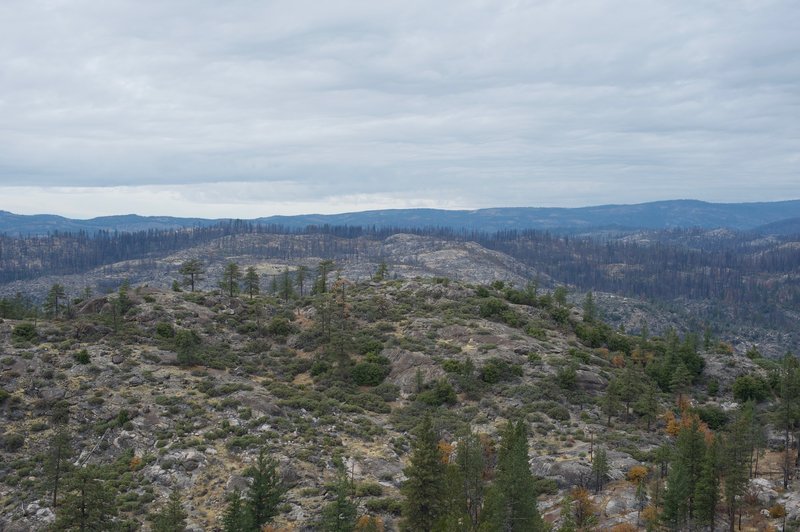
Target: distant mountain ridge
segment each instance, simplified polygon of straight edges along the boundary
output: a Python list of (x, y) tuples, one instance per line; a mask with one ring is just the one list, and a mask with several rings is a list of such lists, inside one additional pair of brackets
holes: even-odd
[[(493, 208), (474, 210), (408, 209), (377, 210), (326, 215), (320, 214), (260, 217), (248, 221), (264, 224), (276, 224), (296, 228), (312, 225), (336, 225), (394, 227), (425, 227), (429, 226), (472, 229), (491, 232), (510, 229), (579, 230), (595, 228), (645, 229), (694, 228), (724, 228), (762, 232), (769, 235), (773, 231), (784, 232), (789, 228), (795, 228), (800, 214), (800, 200), (750, 203), (710, 203), (697, 200), (668, 200), (630, 205), (604, 205), (576, 208), (550, 208), (528, 207)], [(227, 219), (186, 218), (163, 216), (141, 216), (133, 214), (101, 217), (85, 220), (72, 219), (54, 215), (20, 215), (0, 210), (0, 232), (11, 236), (39, 235), (57, 232), (84, 232), (112, 231), (129, 232), (153, 229), (173, 229), (211, 225)]]

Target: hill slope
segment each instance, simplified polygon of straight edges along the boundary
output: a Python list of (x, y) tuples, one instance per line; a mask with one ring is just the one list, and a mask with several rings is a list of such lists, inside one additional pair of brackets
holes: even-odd
[[(48, 476), (42, 466), (57, 428), (68, 428), (78, 465), (92, 464), (104, 472), (107, 492), (119, 494), (117, 525), (143, 523), (146, 512), (161, 508), (169, 491), (180, 488), (192, 530), (208, 530), (219, 525), (227, 494), (235, 488), (247, 489), (246, 470), (262, 448), (278, 460), (286, 492), (276, 523), (310, 531), (334, 498), (335, 456), (343, 456), (357, 486), (353, 499), (360, 512), (380, 518), (389, 530), (395, 530), (412, 430), (428, 412), (448, 450), (468, 427), (481, 435), (490, 455), (497, 449), (499, 431), (508, 419), (524, 419), (529, 431), (530, 469), (538, 476), (539, 506), (547, 522), (559, 521), (559, 502), (569, 489), (586, 484), (592, 470), (591, 451), (603, 447), (610, 465), (600, 493), (590, 496), (600, 528), (637, 521), (635, 485), (624, 478), (635, 465), (655, 466), (658, 447), (673, 444), (657, 414), (672, 405), (672, 375), (678, 362), (690, 368), (689, 381), (682, 384), (714, 418), (721, 431), (728, 422), (732, 387), (739, 374), (761, 379), (766, 370), (748, 358), (733, 355), (724, 347), (698, 351), (694, 339), (629, 338), (598, 322), (587, 321), (556, 294), (508, 289), (504, 282), (480, 287), (443, 279), (350, 282), (330, 276), (326, 293), (283, 300), (270, 296), (228, 297), (217, 292), (187, 293), (141, 287), (84, 301), (70, 308), (71, 317), (40, 321), (34, 329), (12, 320), (0, 323), (1, 374), (0, 501), (5, 530), (38, 530), (54, 519)], [(619, 395), (619, 405), (608, 411), (602, 399), (624, 381), (629, 392), (654, 393), (654, 405), (630, 408), (635, 395)], [(790, 492), (772, 495), (745, 511), (745, 523), (760, 517), (759, 510), (781, 500), (796, 520), (800, 503)], [(761, 466), (772, 471), (771, 453)]]

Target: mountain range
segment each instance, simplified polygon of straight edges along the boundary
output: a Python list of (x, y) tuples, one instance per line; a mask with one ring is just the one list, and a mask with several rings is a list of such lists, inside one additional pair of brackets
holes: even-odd
[[(722, 228), (771, 234), (795, 234), (800, 227), (800, 200), (750, 203), (711, 203), (695, 200), (668, 200), (630, 205), (605, 205), (575, 208), (547, 208), (527, 207), (493, 208), (473, 210), (405, 209), (377, 210), (325, 215), (319, 214), (259, 217), (248, 221), (265, 225), (276, 224), (291, 228), (300, 228), (310, 225), (397, 227), (441, 227), (492, 232), (511, 229), (578, 230), (601, 228), (623, 229)], [(67, 218), (51, 214), (22, 215), (0, 210), (0, 232), (10, 236), (51, 234), (55, 232), (83, 232), (115, 231), (126, 232), (206, 226), (223, 221), (219, 219), (173, 217), (169, 216), (143, 216), (132, 214), (100, 217), (84, 220)]]

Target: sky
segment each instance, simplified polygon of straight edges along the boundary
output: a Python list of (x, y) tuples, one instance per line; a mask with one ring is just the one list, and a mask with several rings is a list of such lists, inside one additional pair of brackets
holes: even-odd
[(22, 214), (53, 213), (79, 218), (128, 213), (159, 215), (248, 218), (278, 214), (329, 213), (388, 208), (432, 207), (449, 209), (512, 206), (578, 206), (688, 198), (719, 202), (800, 199), (800, 3), (796, 0), (515, 0), (362, 1), (172, 0), (3, 0), (0, 4), (0, 209)]

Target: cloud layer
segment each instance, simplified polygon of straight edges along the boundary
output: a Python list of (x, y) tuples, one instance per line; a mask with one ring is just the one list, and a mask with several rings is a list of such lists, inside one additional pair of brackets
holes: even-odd
[[(475, 207), (509, 205), (575, 205), (687, 197), (724, 201), (771, 200), (800, 196), (800, 4), (793, 0), (594, 0), (387, 2), (130, 1), (10, 0), (0, 4), (0, 180), (1, 190), (0, 208), (13, 211), (21, 190), (43, 199), (59, 192), (49, 187), (78, 187), (66, 195), (74, 212), (88, 210), (105, 191), (109, 197), (128, 191), (130, 211), (171, 214), (197, 207), (250, 205), (264, 199), (264, 209), (329, 211), (338, 202), (349, 207), (410, 206)], [(160, 189), (161, 202), (133, 200)]]

